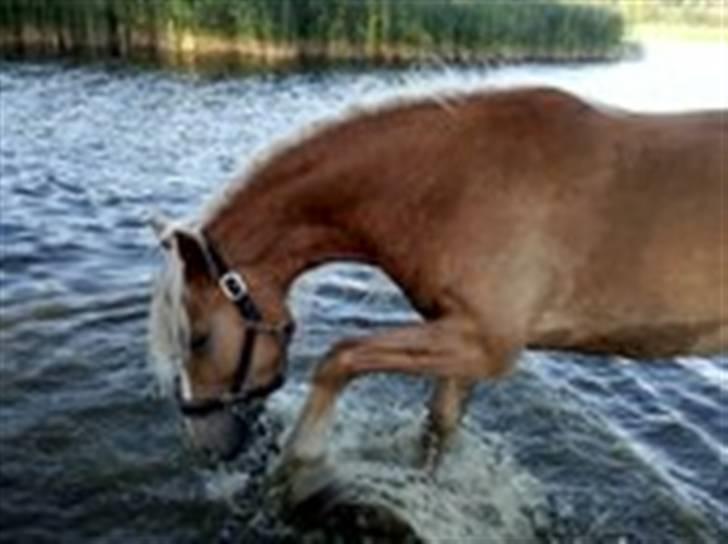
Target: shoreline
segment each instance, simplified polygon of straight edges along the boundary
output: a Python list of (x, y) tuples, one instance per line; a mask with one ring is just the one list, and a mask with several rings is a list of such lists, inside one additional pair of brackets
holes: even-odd
[(94, 46), (70, 47), (61, 32), (50, 33), (26, 26), (20, 43), (16, 37), (0, 34), (0, 62), (43, 61), (66, 61), (70, 63), (104, 63), (143, 66), (212, 75), (267, 71), (283, 72), (313, 69), (395, 69), (410, 66), (430, 66), (448, 63), (461, 66), (495, 66), (531, 63), (556, 64), (606, 63), (633, 60), (641, 56), (645, 48), (652, 43), (672, 42), (728, 44), (728, 29), (654, 23), (630, 26), (626, 31), (623, 43), (608, 53), (601, 52), (547, 51), (535, 52), (526, 48), (500, 47), (480, 51), (452, 49), (444, 52), (433, 52), (405, 46), (378, 47), (375, 51), (345, 43), (287, 45), (221, 36), (211, 33), (180, 32), (160, 40), (159, 34), (152, 35), (136, 31), (130, 33), (123, 49), (119, 51), (100, 40)]
[(174, 67), (205, 68), (204, 64), (221, 64), (240, 69), (258, 66), (271, 68), (355, 63), (372, 66), (399, 66), (412, 63), (567, 62), (615, 60), (623, 54), (624, 18), (614, 9), (592, 5), (572, 5), (556, 0), (511, 3), (446, 0), (442, 2), (404, 2), (393, 0), (304, 2), (300, 0), (207, 0), (204, 5), (196, 0), (133, 3), (122, 0), (102, 0), (70, 2), (62, 0), (6, 0), (5, 9), (0, 11), (0, 58), (49, 57), (84, 59), (140, 60)]
[(477, 48), (449, 47), (426, 49), (404, 45), (379, 45), (375, 47), (359, 46), (344, 42), (306, 42), (293, 45), (224, 36), (212, 33), (188, 32), (147, 33), (136, 30), (130, 31), (120, 43), (99, 39), (78, 44), (61, 30), (55, 32), (24, 25), (22, 33), (12, 35), (8, 33), (0, 34), (0, 60), (49, 59), (61, 59), (85, 61), (116, 61), (154, 64), (164, 67), (204, 71), (219, 68), (242, 71), (259, 68), (276, 69), (292, 69), (310, 66), (326, 66), (357, 65), (373, 67), (400, 67), (406, 65), (451, 63), (464, 65), (473, 64), (514, 64), (533, 62), (548, 64), (569, 63), (613, 62), (629, 56), (635, 45), (628, 40), (606, 50), (600, 48), (578, 51), (565, 47), (525, 47), (498, 45)]
[(340, 40), (319, 41), (314, 39), (287, 42), (230, 35), (220, 32), (185, 28), (170, 24), (153, 27), (133, 26), (83, 28), (83, 32), (76, 32), (70, 27), (24, 23), (11, 29), (5, 27), (0, 34), (0, 60), (64, 60), (83, 62), (113, 62), (148, 65), (197, 72), (240, 72), (264, 70), (293, 70), (311, 68), (332, 68), (352, 66), (374, 68), (397, 68), (409, 65), (434, 65), (448, 63), (459, 65), (492, 65), (532, 63), (546, 64), (612, 62), (634, 58), (651, 41), (672, 40), (713, 43), (728, 43), (728, 26), (722, 27), (664, 22), (646, 22), (626, 24), (621, 41), (613, 45), (578, 46), (554, 43), (547, 45), (513, 45), (492, 43), (468, 46), (451, 43), (432, 43), (425, 47), (405, 44), (355, 43)]

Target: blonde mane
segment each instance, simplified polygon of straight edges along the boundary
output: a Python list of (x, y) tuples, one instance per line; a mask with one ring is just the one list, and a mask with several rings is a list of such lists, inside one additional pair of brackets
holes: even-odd
[(148, 332), (149, 360), (156, 375), (162, 393), (167, 394), (172, 391), (175, 378), (181, 369), (182, 361), (188, 344), (189, 330), (187, 315), (183, 307), (183, 291), (184, 281), (181, 264), (174, 251), (164, 251), (165, 264), (154, 280)]

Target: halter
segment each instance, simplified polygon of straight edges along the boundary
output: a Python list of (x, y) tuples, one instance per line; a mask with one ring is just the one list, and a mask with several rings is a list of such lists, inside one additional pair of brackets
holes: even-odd
[(279, 324), (272, 324), (264, 322), (260, 311), (250, 295), (246, 282), (238, 272), (229, 269), (224, 260), (208, 240), (206, 244), (208, 256), (217, 276), (218, 285), (225, 297), (235, 305), (244, 323), (245, 334), (233, 380), (229, 391), (217, 397), (187, 400), (182, 396), (179, 378), (176, 383), (175, 394), (180, 411), (187, 417), (204, 417), (213, 412), (229, 409), (269, 395), (281, 387), (285, 379), (283, 373), (279, 372), (269, 384), (244, 391), (242, 389), (249, 374), (256, 340), (259, 333), (274, 335), (285, 353), (295, 330), (295, 323), (289, 320)]

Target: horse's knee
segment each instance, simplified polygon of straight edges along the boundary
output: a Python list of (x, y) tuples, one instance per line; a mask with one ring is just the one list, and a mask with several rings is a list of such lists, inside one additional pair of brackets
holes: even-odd
[(475, 349), (477, 354), (472, 366), (472, 378), (478, 380), (498, 379), (506, 376), (511, 373), (515, 365), (519, 349), (514, 343), (492, 336), (483, 336), (474, 340)]
[(335, 390), (342, 388), (349, 382), (355, 373), (354, 358), (354, 351), (357, 341), (345, 340), (333, 347), (323, 361), (318, 365), (313, 378), (314, 385)]
[(477, 377), (481, 380), (494, 380), (506, 377), (511, 373), (515, 365), (514, 357), (510, 356), (508, 357), (490, 358), (481, 366), (480, 371)]

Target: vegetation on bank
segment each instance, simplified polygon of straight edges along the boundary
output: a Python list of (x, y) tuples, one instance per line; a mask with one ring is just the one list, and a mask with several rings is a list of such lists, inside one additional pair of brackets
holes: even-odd
[(668, 38), (686, 40), (719, 40), (728, 41), (728, 3), (724, 0), (651, 0), (647, 1), (625, 0), (611, 0), (616, 8), (620, 10), (625, 18), (628, 36), (632, 39)]
[(569, 60), (610, 58), (619, 54), (624, 31), (623, 16), (604, 2), (583, 5), (552, 0), (301, 0), (0, 0), (0, 49), (6, 53), (148, 58), (168, 63), (194, 64), (222, 57), (237, 63), (285, 63), (307, 61), (367, 61), (387, 63), (415, 60)]

